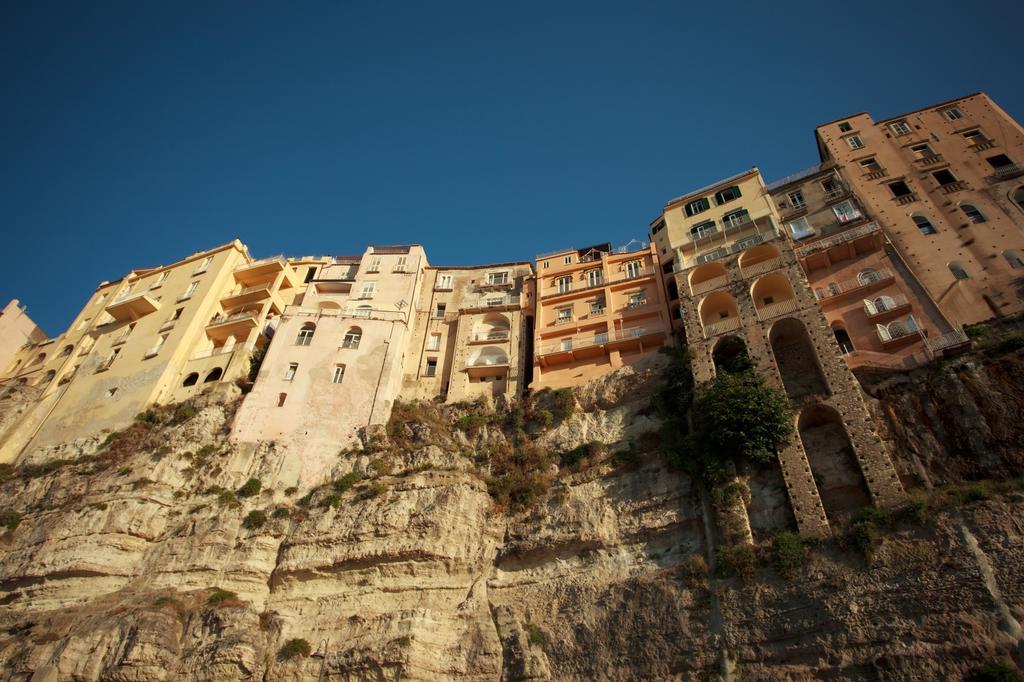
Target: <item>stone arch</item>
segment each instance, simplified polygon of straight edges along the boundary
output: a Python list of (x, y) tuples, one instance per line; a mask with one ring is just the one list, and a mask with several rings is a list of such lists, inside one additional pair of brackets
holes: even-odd
[(504, 365), (509, 363), (509, 359), (507, 354), (502, 348), (495, 346), (484, 346), (473, 356), (469, 363), (471, 366), (498, 365)]
[(725, 265), (718, 261), (713, 261), (696, 266), (692, 269), (688, 276), (688, 282), (691, 292), (696, 291), (700, 291), (710, 285), (701, 286), (708, 282), (722, 278), (728, 278), (728, 274)]
[(712, 358), (716, 371), (722, 371), (728, 373), (736, 373), (748, 370), (753, 367), (745, 341), (737, 335), (728, 335), (720, 338), (716, 343), (712, 352)]
[(222, 377), (223, 373), (223, 369), (219, 367), (216, 367), (208, 373), (204, 380), (204, 383), (209, 383), (218, 381)]
[(970, 279), (970, 276), (964, 266), (959, 261), (950, 261), (948, 264), (948, 268), (956, 280)]
[(45, 353), (39, 353), (36, 357), (33, 364), (41, 364), (46, 360), (47, 354)]
[(769, 312), (769, 306), (774, 306), (785, 302), (794, 300), (796, 296), (788, 277), (781, 273), (774, 273), (759, 278), (751, 285), (750, 295), (755, 307), (759, 314)]
[(499, 313), (489, 313), (474, 325), (473, 336), (474, 340), (483, 340), (500, 341), (509, 339), (511, 328), (511, 323), (508, 317)]
[(928, 235), (937, 233), (937, 230), (928, 218), (922, 214), (915, 214), (911, 216), (913, 221), (923, 235)]
[(820, 367), (815, 347), (803, 322), (795, 318), (785, 317), (774, 323), (769, 332), (769, 340), (775, 360), (787, 394), (792, 400), (809, 395), (830, 395), (828, 385)]
[(1021, 186), (1014, 191), (1011, 198), (1018, 208), (1024, 211), (1024, 186)]
[(712, 325), (718, 324), (726, 320), (739, 317), (737, 303), (733, 296), (727, 291), (717, 291), (703, 298), (698, 307), (698, 311), (701, 322), (705, 330)]
[(195, 372), (192, 372), (185, 378), (182, 384), (183, 387), (193, 386), (198, 382), (199, 378), (199, 374)]
[(769, 262), (781, 257), (782, 254), (776, 245), (769, 243), (763, 243), (746, 249), (739, 257), (738, 262), (740, 269), (749, 276), (750, 272), (756, 265)]
[(331, 314), (340, 314), (343, 308), (337, 302), (331, 301), (320, 301), (318, 304), (318, 308), (322, 313)]
[(831, 522), (835, 522), (837, 516), (848, 515), (872, 503), (869, 491), (841, 417), (832, 407), (818, 403), (804, 407), (797, 420), (797, 430), (813, 475), (827, 516)]
[(68, 344), (62, 349), (61, 354), (62, 357), (69, 356), (73, 352), (74, 348), (73, 344)]
[(834, 337), (842, 352), (844, 354), (851, 352), (855, 349), (848, 332), (842, 323), (836, 322), (831, 325)]

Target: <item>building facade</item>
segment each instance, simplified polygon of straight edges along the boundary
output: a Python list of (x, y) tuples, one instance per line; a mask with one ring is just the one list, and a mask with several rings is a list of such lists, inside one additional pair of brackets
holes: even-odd
[(17, 299), (12, 299), (0, 312), (0, 366), (4, 371), (4, 376), (16, 375), (21, 368), (23, 360), (17, 356), (26, 345), (37, 345), (47, 340), (47, 336), (28, 315)]
[(815, 131), (822, 162), (833, 162), (887, 233), (896, 249), (946, 315), (956, 325), (972, 323), (1024, 310), (1024, 130), (984, 93), (977, 93), (876, 122), (868, 113), (859, 113), (819, 126)]
[(641, 248), (612, 250), (608, 243), (580, 249), (569, 249), (537, 257), (535, 325), (533, 342), (534, 352), (531, 389), (536, 390), (579, 385), (624, 365), (634, 363), (671, 341), (671, 323), (658, 269), (654, 247), (644, 244)]
[(415, 310), (412, 335), (407, 353), (401, 394), (404, 399), (431, 399), (441, 395), (448, 403), (472, 400), (482, 396), (519, 396), (525, 388), (532, 359), (529, 350), (533, 316), (533, 269), (530, 263), (516, 262), (472, 267), (427, 267)]
[(829, 534), (830, 520), (866, 504), (894, 505), (904, 498), (902, 485), (864, 404), (859, 384), (843, 360), (839, 346), (789, 241), (775, 226), (779, 220), (759, 172), (755, 169), (670, 201), (652, 229), (674, 258), (674, 278), (680, 301), (682, 323), (691, 353), (695, 381), (708, 382), (730, 358), (724, 356), (743, 347), (759, 372), (788, 395), (794, 407), (797, 437), (779, 453), (779, 461), (798, 528), (803, 535), (821, 537)]
[(839, 175), (835, 164), (828, 161), (767, 185), (786, 234), (793, 243), (796, 256), (849, 367), (913, 367), (940, 351), (967, 342), (966, 334), (952, 327), (893, 247), (889, 244), (881, 225), (871, 217), (862, 202)]

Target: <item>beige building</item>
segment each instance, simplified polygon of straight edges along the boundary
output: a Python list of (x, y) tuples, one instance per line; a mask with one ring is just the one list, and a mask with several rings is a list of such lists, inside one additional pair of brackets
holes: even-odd
[[(35, 395), (11, 397), (31, 403), (6, 412), (20, 412), (17, 419), (4, 421), (0, 461), (11, 461), (23, 452), (125, 426), (150, 404), (179, 401), (220, 382), (232, 381), (247, 376), (253, 351), (265, 345), (268, 325), (302, 290), (302, 283), (291, 265), (281, 257), (252, 261), (245, 246), (237, 241), (210, 250), (199, 252), (169, 265), (135, 270), (118, 281), (101, 283), (66, 332), (56, 338), (21, 351), (33, 371)], [(22, 383), (24, 376), (10, 376), (5, 383)]]
[(970, 323), (1024, 310), (1024, 291), (1019, 284), (1024, 273), (1024, 130), (984, 93), (977, 93), (879, 121), (862, 112), (821, 125), (815, 130), (822, 162), (836, 162), (841, 172), (944, 313), (955, 324)]
[(0, 368), (3, 368), (3, 377), (16, 376), (20, 370), (28, 369), (23, 366), (23, 360), (17, 356), (26, 345), (37, 345), (47, 340), (47, 336), (28, 315), (17, 299), (13, 299), (0, 312)]
[(841, 351), (788, 239), (775, 228), (779, 220), (758, 171), (754, 169), (668, 202), (663, 215), (651, 226), (659, 245), (675, 256), (672, 265), (696, 382), (708, 381), (743, 347), (761, 375), (786, 392), (795, 407), (797, 437), (778, 456), (798, 528), (806, 537), (828, 535), (831, 520), (867, 504), (891, 505), (904, 499), (903, 487), (879, 436), (871, 427), (871, 417), (862, 399), (859, 385), (842, 359)]
[(359, 427), (386, 422), (401, 388), (404, 358), (411, 338), (415, 303), (419, 298), (428, 259), (419, 245), (370, 246), (362, 256), (336, 257), (313, 272), (302, 300), (286, 307), (278, 320), (255, 384), (236, 414), (232, 435), (234, 442), (253, 445), (270, 440), (294, 449), (297, 456), (289, 461), (303, 481), (312, 482), (335, 461), (338, 450), (356, 444)]
[(528, 352), (533, 315), (532, 281), (533, 269), (530, 263), (517, 262), (471, 267), (427, 267), (415, 310), (412, 335), (406, 355), (402, 395), (403, 399), (429, 399), (440, 395), (450, 402), (472, 400), (482, 395), (519, 397), (526, 385), (531, 359)]
[(671, 325), (653, 247), (646, 244), (637, 249), (624, 248), (613, 250), (608, 243), (580, 249), (568, 249), (538, 256), (537, 263), (533, 368), (531, 389), (558, 388), (579, 385), (624, 365), (633, 363), (671, 341)]

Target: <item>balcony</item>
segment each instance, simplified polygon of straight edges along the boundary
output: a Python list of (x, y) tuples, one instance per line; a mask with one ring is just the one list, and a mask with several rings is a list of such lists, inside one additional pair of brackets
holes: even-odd
[(825, 192), (824, 197), (825, 204), (831, 203), (839, 200), (847, 196), (849, 192), (845, 186), (837, 186)]
[(985, 179), (990, 183), (995, 183), (1017, 177), (1024, 174), (1024, 165), (1016, 164), (1009, 164), (995, 169), (993, 174)]
[(178, 320), (173, 317), (164, 321), (161, 325), (158, 331), (165, 331), (170, 329), (174, 327), (177, 321)]
[(799, 216), (807, 211), (807, 202), (794, 203), (779, 213), (783, 221)]
[(860, 238), (880, 232), (880, 226), (875, 222), (871, 222), (857, 227), (851, 228), (838, 234), (812, 242), (799, 245), (794, 249), (798, 257), (805, 258), (810, 255)]
[(313, 279), (310, 282), (315, 288), (318, 293), (338, 294), (350, 293), (355, 276), (353, 275), (348, 277), (334, 278)]
[(253, 303), (264, 299), (271, 295), (273, 284), (272, 282), (267, 282), (241, 288), (223, 296), (220, 300), (221, 305), (226, 308), (230, 308), (249, 303)]
[(972, 151), (979, 152), (987, 150), (996, 147), (996, 142), (990, 138), (981, 138), (976, 142), (968, 146)]
[(472, 344), (495, 342), (507, 342), (510, 338), (510, 330), (504, 330), (502, 331), (490, 331), (490, 332), (474, 334), (468, 341)]
[(160, 302), (150, 296), (148, 291), (122, 294), (105, 307), (105, 311), (116, 320), (121, 322), (137, 320), (143, 316), (159, 310)]
[(493, 346), (481, 348), (472, 358), (465, 363), (464, 370), (472, 377), (479, 377), (504, 375), (509, 369), (510, 362), (508, 354), (500, 348)]
[(733, 331), (738, 330), (740, 326), (740, 319), (738, 316), (722, 319), (721, 321), (705, 325), (703, 328), (703, 334), (705, 339), (709, 339), (722, 334)]
[(871, 171), (864, 173), (864, 178), (867, 180), (875, 180), (883, 178), (888, 176), (888, 171), (882, 167), (877, 170)]
[(627, 270), (608, 277), (603, 276), (594, 280), (588, 280), (577, 285), (572, 282), (549, 287), (547, 292), (540, 297), (546, 299), (564, 295), (586, 291), (601, 287), (628, 281), (641, 279), (655, 275), (658, 271), (652, 267), (631, 270)]
[(960, 329), (956, 329), (934, 338), (925, 338), (925, 344), (926, 348), (933, 356), (939, 352), (962, 348), (970, 346), (971, 340), (964, 331)]
[(917, 194), (912, 192), (910, 193), (893, 197), (893, 201), (899, 205), (907, 205), (914, 202), (918, 201)]
[(942, 192), (942, 193), (947, 195), (955, 192), (964, 190), (969, 188), (968, 182), (963, 181), (958, 181), (941, 185), (939, 188)]
[(488, 280), (483, 280), (476, 284), (479, 290), (506, 290), (514, 288), (515, 284), (514, 280), (507, 278), (500, 281), (496, 280), (492, 281)]
[(873, 300), (863, 300), (863, 306), (865, 313), (869, 320), (873, 322), (898, 315), (907, 312), (911, 309), (911, 303), (905, 295), (899, 294), (894, 296), (881, 296)]
[(657, 337), (665, 337), (665, 330), (660, 327), (651, 326), (645, 327), (641, 326), (606, 332), (600, 332), (578, 335), (545, 343), (538, 345), (537, 356), (555, 359), (559, 356), (564, 356), (568, 360), (602, 354), (608, 348), (619, 348), (625, 346), (642, 345), (644, 340), (650, 341)]
[(859, 277), (839, 282), (832, 282), (827, 287), (815, 289), (816, 299), (824, 304), (847, 298), (851, 294), (860, 294), (893, 283), (894, 275), (890, 269), (880, 269)]
[(239, 344), (219, 346), (215, 347), (195, 353), (188, 359), (193, 360), (200, 360), (224, 354), (232, 353), (236, 351), (242, 351), (247, 352), (252, 351), (255, 347), (255, 343), (248, 342), (243, 344)]
[(912, 315), (902, 320), (897, 320), (884, 325), (880, 324), (876, 325), (876, 331), (879, 339), (886, 350), (912, 343), (923, 337), (924, 331)]
[(765, 321), (796, 311), (799, 305), (798, 299), (793, 298), (766, 305), (760, 306), (756, 308), (757, 314), (759, 321)]
[(690, 285), (691, 296), (697, 296), (702, 294), (724, 286), (729, 283), (728, 275), (725, 274)]
[(521, 296), (518, 294), (505, 294), (480, 297), (474, 301), (469, 301), (462, 304), (459, 310), (466, 312), (476, 312), (488, 310), (517, 309), (521, 308)]
[(914, 159), (914, 164), (920, 168), (928, 168), (943, 163), (944, 159), (941, 154), (933, 154)]
[(230, 336), (246, 336), (259, 325), (260, 310), (249, 310), (226, 315), (217, 315), (212, 318), (206, 328), (207, 336), (214, 339), (225, 339)]

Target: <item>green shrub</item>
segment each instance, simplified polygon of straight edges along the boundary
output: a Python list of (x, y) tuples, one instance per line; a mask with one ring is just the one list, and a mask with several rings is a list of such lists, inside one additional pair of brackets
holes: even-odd
[(340, 493), (331, 493), (324, 497), (321, 501), (321, 506), (335, 509), (339, 507), (342, 499)]
[(925, 525), (929, 517), (929, 506), (926, 499), (919, 497), (913, 497), (909, 502), (905, 510), (907, 516), (919, 525)]
[(183, 608), (181, 602), (178, 600), (168, 596), (162, 596), (153, 601), (153, 607), (158, 608), (170, 607), (177, 610)]
[(523, 407), (517, 404), (516, 406), (511, 409), (506, 419), (506, 427), (514, 432), (522, 430), (525, 426), (526, 421), (525, 414)]
[(616, 466), (621, 468), (630, 469), (640, 464), (640, 456), (638, 451), (631, 445), (627, 448), (622, 450), (618, 450), (612, 453), (610, 458), (612, 463)]
[(287, 487), (284, 491), (285, 496), (291, 496), (298, 492), (298, 487), (294, 486), (289, 486), (291, 487)]
[(266, 524), (267, 516), (265, 512), (258, 510), (253, 510), (247, 514), (242, 523), (243, 527), (251, 530), (260, 528)]
[(477, 414), (470, 414), (461, 417), (456, 420), (455, 426), (460, 430), (468, 433), (475, 434), (482, 427), (488, 423), (488, 419), (486, 416)]
[(313, 493), (308, 493), (297, 501), (296, 504), (301, 507), (308, 507), (312, 503)]
[(968, 337), (973, 338), (984, 336), (987, 332), (987, 327), (984, 323), (964, 326), (964, 331)]
[(576, 407), (576, 401), (571, 389), (563, 388), (552, 391), (552, 402), (555, 412), (558, 416), (559, 420), (563, 421), (570, 418), (574, 415)]
[(237, 495), (240, 497), (251, 497), (259, 494), (261, 487), (261, 481), (255, 478), (251, 478), (237, 490)]
[(882, 525), (888, 524), (891, 519), (891, 514), (887, 509), (874, 506), (869, 506), (860, 510), (853, 518), (854, 523), (869, 522)]
[(223, 490), (218, 493), (218, 502), (222, 505), (231, 508), (236, 508), (240, 506), (240, 504), (234, 492), (227, 490)]
[(528, 622), (524, 626), (528, 636), (528, 640), (531, 645), (536, 645), (543, 646), (547, 641), (547, 635), (539, 626)]
[(387, 489), (386, 485), (378, 481), (373, 481), (365, 488), (364, 497), (367, 498), (371, 498), (376, 497), (384, 493)]
[(738, 577), (746, 582), (752, 579), (756, 572), (758, 562), (755, 546), (745, 543), (729, 546), (719, 547), (717, 551), (718, 568), (723, 577)]
[(805, 543), (798, 533), (790, 532), (781, 532), (775, 536), (773, 543), (774, 565), (779, 574), (786, 579), (791, 579), (795, 576), (798, 569), (804, 565), (806, 558), (806, 552)]
[(1014, 667), (1002, 661), (992, 661), (971, 670), (964, 678), (965, 682), (1024, 682), (1024, 676)]
[(362, 479), (362, 475), (359, 472), (353, 471), (335, 480), (332, 485), (333, 489), (336, 493), (343, 493), (351, 488)]
[(563, 466), (575, 467), (582, 462), (594, 463), (592, 462), (607, 452), (607, 445), (600, 441), (592, 441), (581, 445), (561, 455), (561, 462)]
[(20, 524), (22, 517), (17, 511), (10, 509), (0, 510), (0, 526), (6, 527), (9, 532), (13, 532)]
[(207, 597), (207, 603), (213, 605), (222, 604), (226, 602), (237, 600), (237, 594), (233, 592), (219, 588), (215, 588), (213, 592)]
[(146, 410), (136, 415), (135, 419), (139, 422), (151, 425), (156, 425), (160, 423), (159, 416), (154, 412), (150, 410)]
[(180, 404), (175, 408), (172, 419), (172, 422), (179, 424), (184, 422), (196, 416), (197, 412), (196, 408), (188, 404)]
[(277, 519), (288, 518), (290, 515), (290, 510), (286, 507), (278, 507), (272, 512), (271, 517)]
[(554, 422), (554, 415), (550, 410), (544, 409), (540, 409), (533, 413), (532, 420), (543, 429), (547, 429), (551, 427)]
[(298, 658), (306, 658), (312, 653), (312, 649), (310, 643), (304, 639), (297, 638), (288, 640), (279, 651), (279, 658), (286, 661)]
[(68, 459), (55, 459), (37, 464), (28, 464), (24, 465), (19, 468), (20, 475), (24, 478), (36, 478), (48, 475), (60, 469), (66, 465), (73, 464), (73, 461)]
[(544, 477), (537, 473), (530, 473), (518, 470), (514, 470), (505, 475), (489, 479), (487, 483), (489, 493), (502, 508), (512, 513), (517, 513), (531, 507), (542, 494), (546, 491), (549, 484)]
[(387, 462), (378, 458), (373, 460), (369, 463), (369, 467), (378, 475), (388, 475), (392, 473), (392, 466)]

